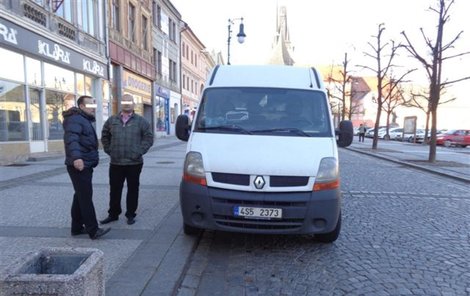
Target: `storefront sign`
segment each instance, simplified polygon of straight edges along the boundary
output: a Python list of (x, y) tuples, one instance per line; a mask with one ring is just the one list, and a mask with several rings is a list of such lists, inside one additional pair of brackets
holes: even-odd
[(100, 65), (98, 62), (89, 60), (84, 58), (83, 61), (83, 70), (87, 72), (91, 73), (95, 75), (104, 76), (104, 72), (105, 70), (104, 66)]
[(162, 87), (158, 85), (154, 85), (156, 86), (155, 88), (156, 96), (164, 97), (165, 98), (169, 98), (170, 96), (170, 92), (169, 90)]
[(65, 65), (78, 71), (87, 73), (107, 79), (108, 79), (108, 73), (106, 64), (92, 59), (78, 52), (67, 47), (26, 29), (0, 17), (0, 46), (5, 45), (3, 46), (16, 49), (18, 53), (25, 52), (54, 62), (61, 65)]
[(17, 41), (16, 36), (18, 32), (14, 29), (4, 24), (2, 19), (0, 22), (0, 34), (3, 38), (4, 41), (7, 42), (17, 45)]
[(54, 43), (52, 51), (51, 50), (50, 44), (47, 43), (41, 40), (38, 40), (38, 53), (45, 56), (49, 57), (55, 60), (56, 61), (60, 61), (67, 64), (70, 64), (70, 52), (63, 50), (58, 44)]
[(127, 71), (123, 71), (122, 82), (122, 87), (134, 92), (145, 95), (146, 96), (151, 97), (151, 83), (150, 81), (139, 76), (131, 73)]

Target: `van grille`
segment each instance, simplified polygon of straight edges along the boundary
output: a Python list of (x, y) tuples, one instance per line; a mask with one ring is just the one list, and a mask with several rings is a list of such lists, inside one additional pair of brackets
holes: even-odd
[(307, 206), (307, 202), (300, 201), (273, 201), (245, 200), (228, 199), (216, 198), (212, 198), (212, 199), (214, 203), (218, 203), (229, 204), (230, 206), (241, 205), (251, 205), (251, 206), (255, 205), (259, 207), (273, 207), (277, 206), (284, 207), (305, 207)]
[(296, 229), (301, 227), (303, 223), (303, 219), (291, 219), (269, 220), (252, 220), (230, 216), (214, 215), (214, 219), (217, 224), (230, 227), (250, 229), (271, 230)]
[[(308, 184), (309, 178), (308, 176), (270, 176), (270, 187), (288, 187), (305, 186)], [(229, 184), (240, 185), (245, 186), (249, 186), (250, 179), (250, 175), (244, 174), (240, 174), (222, 173), (212, 172), (212, 178), (215, 182)]]
[(215, 182), (231, 184), (248, 186), (249, 184), (250, 176), (245, 174), (239, 174), (221, 173), (217, 173), (213, 172), (212, 174), (212, 178)]

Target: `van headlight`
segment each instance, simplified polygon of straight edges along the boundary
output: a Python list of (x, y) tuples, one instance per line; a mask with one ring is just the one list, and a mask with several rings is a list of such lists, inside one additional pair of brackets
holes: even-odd
[(339, 173), (338, 162), (336, 158), (332, 157), (328, 157), (322, 159), (320, 163), (318, 171), (313, 188), (313, 191), (327, 190), (339, 188)]
[(188, 152), (185, 159), (183, 176), (183, 180), (200, 185), (204, 186), (208, 185), (205, 177), (205, 173), (202, 156), (199, 152)]

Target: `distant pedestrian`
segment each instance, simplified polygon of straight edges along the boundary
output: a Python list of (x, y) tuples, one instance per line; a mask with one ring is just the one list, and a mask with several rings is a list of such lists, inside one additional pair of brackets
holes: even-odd
[(105, 152), (110, 155), (109, 177), (110, 191), (110, 200), (109, 204), (108, 217), (100, 221), (101, 224), (106, 224), (117, 220), (122, 211), (121, 206), (121, 198), (124, 182), (127, 182), (126, 210), (127, 224), (131, 225), (135, 223), (136, 212), (138, 204), (140, 177), (143, 165), (143, 156), (150, 148), (153, 144), (153, 134), (149, 122), (143, 117), (134, 112), (134, 108), (135, 104), (132, 95), (126, 94), (121, 98), (121, 112), (108, 118), (103, 127), (101, 140)]
[(98, 223), (92, 199), (93, 193), (92, 182), (93, 168), (97, 166), (99, 161), (98, 150), (98, 142), (95, 130), (92, 124), (95, 120), (94, 116), (96, 105), (92, 96), (81, 96), (77, 101), (77, 107), (73, 107), (63, 112), (64, 145), (65, 147), (65, 163), (69, 175), (73, 185), (74, 191), (71, 213), (72, 220), (71, 229), (72, 236), (89, 233), (88, 234), (91, 239), (96, 239), (109, 232), (110, 228), (103, 229), (98, 227)]
[(365, 135), (366, 131), (366, 127), (362, 124), (360, 124), (360, 126), (358, 130), (359, 140), (359, 142), (364, 142)]

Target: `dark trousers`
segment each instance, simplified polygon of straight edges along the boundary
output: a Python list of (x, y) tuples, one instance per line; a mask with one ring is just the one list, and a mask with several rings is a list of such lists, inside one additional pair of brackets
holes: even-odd
[(67, 170), (73, 185), (74, 191), (73, 200), (71, 210), (72, 223), (71, 226), (72, 232), (79, 232), (84, 225), (86, 230), (90, 236), (94, 235), (98, 228), (95, 210), (92, 199), (93, 193), (92, 182), (93, 168), (85, 168), (81, 171), (77, 170), (72, 166), (67, 166)]
[(365, 134), (366, 133), (359, 133), (359, 142), (364, 142)]
[(138, 206), (138, 202), (140, 179), (140, 175), (142, 170), (143, 164), (133, 165), (125, 165), (127, 166), (110, 164), (109, 171), (110, 193), (110, 200), (108, 213), (110, 217), (117, 218), (122, 213), (121, 204), (121, 198), (124, 182), (125, 180), (127, 183), (126, 210), (125, 216), (128, 218), (134, 218), (136, 215), (136, 211)]

